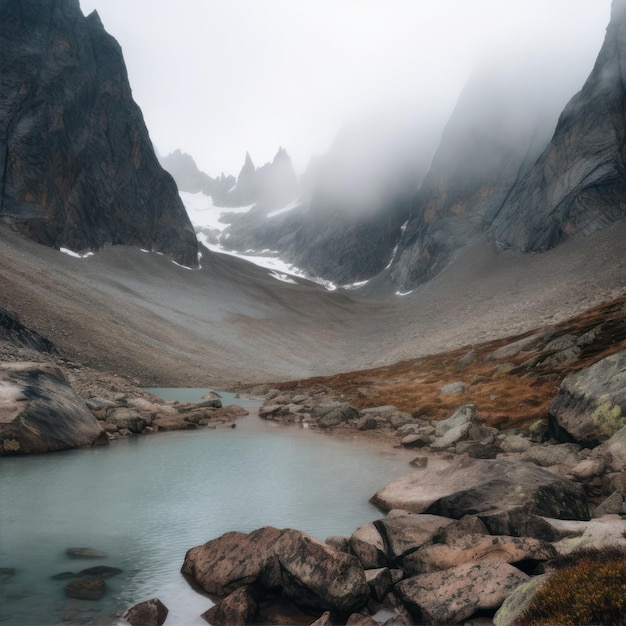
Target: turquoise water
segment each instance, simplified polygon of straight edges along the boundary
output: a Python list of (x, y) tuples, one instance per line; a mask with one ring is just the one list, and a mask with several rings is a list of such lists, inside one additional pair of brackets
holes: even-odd
[[(15, 575), (0, 584), (0, 624), (39, 626), (62, 624), (116, 624), (115, 615), (136, 603), (157, 596), (171, 609), (166, 625), (207, 624), (198, 616), (212, 604), (207, 598), (193, 591), (179, 573), (186, 550), (231, 530), (249, 531), (264, 525), (297, 528), (321, 539), (333, 534), (349, 534), (357, 527), (380, 516), (367, 499), (391, 479), (410, 471), (407, 453), (381, 454), (376, 447), (299, 428), (277, 425), (252, 415), (238, 421), (235, 429), (227, 427), (122, 438), (104, 447), (33, 456), (0, 458), (0, 568), (16, 568)], [(97, 601), (78, 601), (65, 598), (65, 582), (49, 578), (62, 572), (75, 572), (93, 565), (107, 565), (125, 570), (121, 575), (108, 579), (106, 596)], [(64, 555), (68, 547), (89, 547), (107, 552), (106, 559), (74, 560)], [(255, 411), (258, 403), (223, 395), (224, 405), (235, 401)]]

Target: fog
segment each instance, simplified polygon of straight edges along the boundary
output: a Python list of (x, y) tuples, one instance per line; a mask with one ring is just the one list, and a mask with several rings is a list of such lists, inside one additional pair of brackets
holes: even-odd
[(163, 155), (178, 148), (192, 155), (200, 168), (212, 176), (239, 172), (247, 150), (258, 166), (271, 160), (280, 145), (287, 149), (299, 174), (305, 171), (312, 156), (326, 153), (340, 135), (364, 139), (342, 150), (364, 158), (394, 152), (420, 163), (424, 150), (411, 154), (413, 144), (430, 145), (442, 129), (469, 77), (484, 67), (496, 64), (499, 71), (514, 84), (524, 81), (538, 94), (534, 101), (564, 102), (581, 86), (599, 51), (610, 14), (610, 0), (529, 0), (512, 4), (494, 0), (337, 0), (178, 0), (79, 0), (85, 15), (96, 8), (106, 28), (122, 45), (134, 96), (143, 111), (153, 142)]

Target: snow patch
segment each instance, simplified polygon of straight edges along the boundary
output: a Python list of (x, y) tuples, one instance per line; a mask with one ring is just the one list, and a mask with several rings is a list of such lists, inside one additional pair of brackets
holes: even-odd
[(288, 274), (281, 273), (274, 271), (270, 271), (269, 274), (272, 277), (282, 282), (293, 284), (299, 284), (294, 280), (287, 275)]
[(75, 258), (87, 258), (94, 255), (94, 253), (92, 252), (88, 252), (84, 254), (80, 254), (62, 246), (59, 250), (63, 253)]
[(287, 212), (303, 204), (301, 200), (297, 200), (280, 209), (275, 210), (267, 214), (266, 218), (271, 218), (276, 216)]

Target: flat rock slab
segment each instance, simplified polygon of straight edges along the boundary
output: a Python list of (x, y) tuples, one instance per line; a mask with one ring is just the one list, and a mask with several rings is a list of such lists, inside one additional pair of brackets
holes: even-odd
[(90, 445), (107, 436), (85, 403), (73, 390), (59, 368), (53, 365), (29, 362), (3, 363), (0, 367), (0, 455), (49, 452)]
[(496, 610), (517, 586), (528, 580), (528, 576), (508, 563), (486, 562), (475, 564), (466, 564), (441, 572), (418, 575), (408, 578), (396, 585), (396, 590), (404, 605), (417, 623), (446, 624), (453, 624), (461, 622), (480, 610)]
[(497, 532), (489, 526), (498, 526), (497, 534), (518, 535), (520, 529), (510, 528), (515, 525), (515, 514), (519, 511), (519, 516), (538, 515), (561, 519), (590, 519), (586, 497), (582, 486), (529, 463), (501, 460), (461, 458), (451, 462), (446, 468), (433, 470), (426, 468), (394, 480), (375, 494), (370, 501), (385, 510), (402, 509), (415, 513), (427, 513), (457, 519), (469, 514), (478, 514), (492, 532)]

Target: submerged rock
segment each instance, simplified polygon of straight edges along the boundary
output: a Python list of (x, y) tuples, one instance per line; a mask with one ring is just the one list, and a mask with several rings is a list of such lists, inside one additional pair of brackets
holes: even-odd
[(103, 578), (98, 576), (94, 577), (81, 579), (69, 582), (66, 586), (66, 593), (68, 597), (86, 600), (96, 600), (103, 596), (106, 589), (106, 585)]

